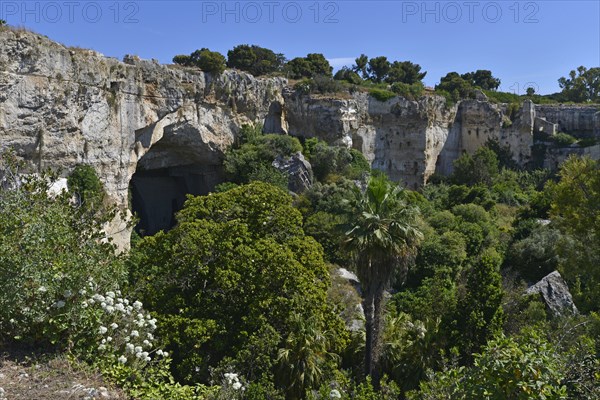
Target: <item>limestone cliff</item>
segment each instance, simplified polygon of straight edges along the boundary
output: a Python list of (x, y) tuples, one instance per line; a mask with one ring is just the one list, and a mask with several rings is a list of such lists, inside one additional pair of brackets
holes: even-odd
[[(473, 152), (491, 137), (511, 147), (515, 160), (522, 165), (530, 162), (534, 131), (543, 131), (550, 134), (562, 131), (576, 133), (582, 137), (600, 137), (600, 114), (597, 108), (589, 106), (537, 106), (526, 100), (518, 111), (507, 105), (493, 104), (481, 98), (448, 105), (443, 97), (429, 94), (416, 101), (398, 97), (382, 102), (360, 91), (340, 96), (306, 95), (292, 90), (284, 78), (256, 78), (243, 72), (228, 70), (218, 77), (192, 69), (165, 65), (128, 56), (122, 62), (93, 51), (66, 47), (39, 35), (22, 30), (0, 28), (0, 151), (10, 147), (29, 162), (31, 170), (48, 168), (61, 169), (64, 176), (78, 163), (90, 164), (95, 168), (116, 204), (128, 208), (130, 201), (142, 218), (143, 230), (152, 233), (173, 223), (173, 211), (181, 207), (187, 193), (204, 194), (222, 180), (221, 159), (244, 123), (262, 123), (268, 132), (285, 133), (301, 137), (318, 137), (332, 144), (351, 146), (362, 151), (375, 168), (386, 171), (391, 177), (413, 188), (423, 185), (434, 172), (450, 174), (453, 161), (464, 152)], [(128, 232), (123, 229), (124, 243)]]

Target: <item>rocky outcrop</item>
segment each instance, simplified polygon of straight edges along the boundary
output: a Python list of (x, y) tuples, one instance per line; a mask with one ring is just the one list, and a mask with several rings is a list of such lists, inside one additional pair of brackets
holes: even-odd
[(305, 95), (289, 91), (285, 95), (285, 106), (290, 134), (302, 137), (317, 137), (332, 144), (348, 146), (360, 150), (372, 164), (374, 168), (385, 171), (392, 179), (403, 182), (411, 188), (420, 187), (435, 170), (437, 157), (443, 148), (455, 114), (455, 107), (446, 107), (444, 98), (439, 96), (426, 96), (417, 101), (412, 101), (399, 97), (382, 102), (363, 92), (357, 92), (347, 98)]
[(299, 152), (289, 157), (279, 157), (274, 160), (272, 165), (278, 170), (285, 173), (288, 178), (288, 188), (291, 192), (300, 194), (309, 189), (313, 183), (313, 177), (312, 166), (305, 158), (302, 153)]
[(561, 316), (573, 314), (577, 314), (578, 312), (566, 283), (558, 271), (554, 271), (532, 286), (527, 289), (526, 294), (530, 295), (535, 294), (539, 294), (541, 298), (546, 305), (551, 314), (555, 316)]
[[(268, 121), (273, 126), (283, 126), (274, 104), (281, 104), (286, 80), (282, 78), (258, 79), (244, 73), (228, 71), (218, 77), (195, 70), (163, 65), (128, 56), (123, 63), (93, 51), (67, 47), (25, 30), (0, 29), (0, 151), (12, 147), (20, 157), (29, 161), (32, 171), (48, 168), (59, 169), (65, 176), (76, 164), (85, 163), (94, 166), (114, 202), (124, 208), (128, 206), (128, 191), (132, 177), (137, 169), (146, 172), (157, 171), (171, 178), (169, 188), (196, 194), (205, 193), (219, 182), (219, 172), (223, 153), (233, 141), (242, 124)], [(152, 204), (166, 209), (181, 200), (182, 193), (165, 195), (163, 204)]]

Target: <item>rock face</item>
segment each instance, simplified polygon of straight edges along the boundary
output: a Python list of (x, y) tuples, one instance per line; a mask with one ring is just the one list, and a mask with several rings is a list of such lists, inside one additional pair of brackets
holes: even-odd
[[(79, 163), (90, 164), (95, 168), (114, 202), (126, 209), (129, 201), (128, 193), (134, 172), (140, 172), (139, 178), (132, 185), (134, 211), (151, 210), (159, 220), (170, 219), (173, 210), (180, 206), (185, 193), (206, 194), (220, 179), (222, 154), (233, 141), (242, 124), (268, 121), (273, 126), (283, 126), (280, 112), (285, 78), (257, 79), (247, 74), (229, 71), (218, 77), (195, 70), (183, 69), (128, 57), (122, 62), (92, 51), (65, 47), (44, 37), (22, 30), (0, 29), (0, 151), (12, 146), (20, 157), (30, 161), (32, 170), (50, 168), (62, 170), (65, 175)], [(151, 232), (166, 226), (159, 224), (148, 228)], [(154, 175), (159, 179), (146, 179)]]
[[(489, 103), (484, 96), (449, 106), (443, 97), (429, 94), (415, 101), (398, 97), (382, 102), (361, 91), (341, 96), (307, 95), (292, 91), (284, 78), (256, 78), (246, 73), (228, 70), (218, 77), (192, 69), (163, 65), (128, 55), (122, 62), (93, 51), (66, 47), (34, 33), (0, 27), (0, 152), (12, 146), (18, 155), (29, 162), (32, 171), (48, 168), (61, 169), (64, 177), (78, 164), (88, 164), (94, 167), (115, 203), (124, 208), (130, 207), (141, 216), (142, 229), (149, 233), (171, 226), (173, 211), (180, 208), (187, 194), (205, 194), (223, 180), (222, 161), (224, 152), (233, 142), (243, 123), (261, 123), (269, 133), (286, 133), (300, 137), (317, 137), (331, 144), (353, 147), (363, 152), (374, 168), (387, 172), (391, 178), (413, 188), (422, 186), (434, 172), (449, 174), (452, 170), (452, 162), (464, 152), (473, 152), (491, 137), (510, 147), (517, 162), (523, 165), (530, 161), (534, 128), (571, 130), (585, 136), (600, 137), (600, 115), (595, 107), (536, 106), (527, 100), (519, 111), (505, 105)], [(123, 244), (127, 244), (128, 231), (118, 224), (123, 235)]]
[(309, 189), (313, 183), (313, 177), (312, 166), (305, 158), (302, 153), (299, 152), (287, 158), (279, 157), (274, 160), (272, 165), (277, 169), (287, 174), (289, 182), (288, 187), (289, 190), (295, 193), (301, 193)]
[(561, 275), (556, 271), (554, 271), (532, 286), (528, 288), (526, 294), (539, 294), (549, 310), (554, 316), (558, 316), (579, 313), (573, 301), (567, 285)]

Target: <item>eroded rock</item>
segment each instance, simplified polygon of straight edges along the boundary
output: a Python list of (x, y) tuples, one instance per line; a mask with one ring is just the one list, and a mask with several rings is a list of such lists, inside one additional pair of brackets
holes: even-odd
[(551, 314), (555, 316), (561, 316), (573, 314), (577, 314), (578, 312), (577, 308), (573, 302), (572, 296), (566, 283), (558, 271), (554, 271), (543, 278), (538, 282), (527, 289), (526, 294), (539, 294), (541, 298), (546, 305)]

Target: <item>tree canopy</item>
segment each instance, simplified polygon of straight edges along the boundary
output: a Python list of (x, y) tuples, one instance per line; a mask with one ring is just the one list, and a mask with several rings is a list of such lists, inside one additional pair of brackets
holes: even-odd
[(575, 70), (571, 70), (568, 77), (561, 77), (558, 81), (562, 90), (562, 94), (566, 99), (567, 101), (580, 102), (600, 102), (600, 67), (588, 68), (581, 66)]
[(236, 68), (250, 73), (256, 76), (264, 75), (278, 71), (283, 67), (286, 58), (281, 54), (276, 53), (271, 50), (255, 45), (245, 45), (239, 45), (228, 51), (227, 62), (227, 66), (231, 68)]
[(199, 68), (204, 71), (213, 73), (220, 74), (225, 70), (226, 65), (226, 61), (224, 56), (218, 52), (211, 51), (207, 48), (203, 48), (195, 51), (189, 55), (178, 55), (173, 58), (174, 63), (187, 66), (194, 66)]

